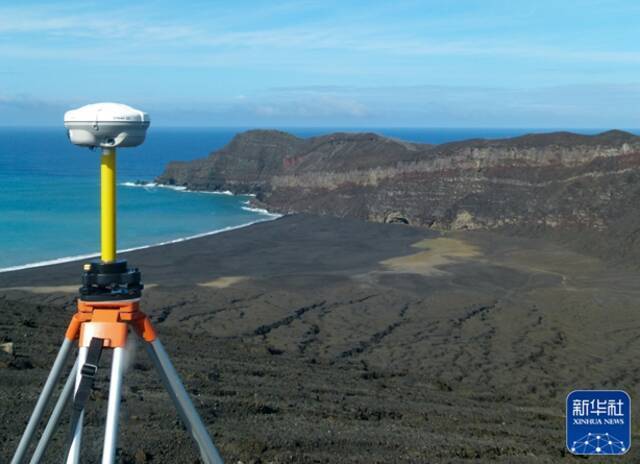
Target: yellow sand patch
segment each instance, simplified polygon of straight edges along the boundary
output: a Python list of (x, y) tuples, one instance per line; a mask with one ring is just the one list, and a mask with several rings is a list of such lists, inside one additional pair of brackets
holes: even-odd
[(232, 285), (248, 280), (249, 278), (245, 276), (224, 276), (226, 277), (221, 277), (212, 281), (198, 284), (199, 286), (215, 288), (226, 288)]
[(436, 275), (445, 273), (436, 268), (451, 263), (459, 259), (466, 259), (480, 257), (482, 254), (479, 248), (459, 239), (441, 237), (433, 239), (426, 239), (411, 245), (413, 247), (426, 250), (415, 254), (388, 259), (380, 263), (393, 271), (429, 275)]

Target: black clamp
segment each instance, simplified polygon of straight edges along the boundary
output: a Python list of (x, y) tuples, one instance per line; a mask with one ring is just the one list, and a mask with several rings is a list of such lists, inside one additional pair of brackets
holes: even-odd
[(95, 378), (98, 368), (98, 366), (94, 364), (86, 363), (82, 366), (81, 370), (81, 374), (83, 377), (94, 378)]

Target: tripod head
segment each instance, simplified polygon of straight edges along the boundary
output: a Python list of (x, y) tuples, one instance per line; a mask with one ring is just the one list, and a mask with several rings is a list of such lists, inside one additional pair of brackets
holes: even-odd
[(116, 227), (117, 220), (116, 211), (116, 147), (134, 147), (143, 143), (150, 123), (149, 114), (123, 104), (115, 103), (96, 103), (65, 112), (64, 123), (70, 141), (75, 145), (92, 148), (101, 147), (101, 259), (85, 264), (80, 291), (81, 299), (88, 301), (104, 301), (123, 300), (139, 298), (143, 287), (139, 270), (129, 269), (126, 261), (116, 259), (117, 234)]

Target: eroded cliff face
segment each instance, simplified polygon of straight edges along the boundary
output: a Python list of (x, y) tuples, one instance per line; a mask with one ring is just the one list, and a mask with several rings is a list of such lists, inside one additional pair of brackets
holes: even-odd
[(203, 159), (190, 162), (173, 162), (168, 165), (165, 171), (157, 180), (162, 183), (187, 186), (196, 190), (213, 190), (228, 189), (237, 193), (266, 193), (273, 189), (272, 182), (275, 176), (299, 173), (346, 172), (364, 170), (403, 161), (415, 161), (419, 151), (429, 146), (413, 144), (389, 139), (375, 134), (354, 134), (340, 133), (306, 139), (302, 139), (281, 131), (252, 130), (238, 135), (226, 146)]
[(528, 234), (551, 233), (564, 238), (584, 241), (596, 249), (602, 245), (604, 253), (610, 253), (610, 247), (597, 242), (604, 235), (620, 244), (624, 255), (640, 253), (640, 138), (626, 132), (612, 131), (593, 136), (562, 133), (532, 135), (500, 140), (474, 140), (438, 145), (413, 144), (370, 134), (334, 134), (305, 140), (277, 131), (250, 131), (239, 135), (226, 147), (205, 159), (187, 163), (172, 163), (157, 181), (206, 190), (228, 189), (238, 193), (255, 193), (268, 208), (281, 212), (308, 212), (338, 216), (351, 216), (379, 222), (403, 222), (440, 229), (506, 229)]

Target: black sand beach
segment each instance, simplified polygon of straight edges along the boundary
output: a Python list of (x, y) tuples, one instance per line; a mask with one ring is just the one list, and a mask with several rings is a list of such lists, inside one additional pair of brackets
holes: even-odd
[[(483, 462), (526, 463), (580, 462), (564, 450), (564, 400), (573, 389), (602, 387), (627, 390), (633, 397), (640, 384), (636, 358), (640, 352), (637, 317), (638, 274), (607, 266), (602, 262), (543, 241), (513, 238), (482, 232), (460, 232), (442, 236), (420, 228), (296, 214), (235, 231), (125, 254), (131, 265), (141, 267), (146, 287), (142, 308), (149, 313), (226, 462), (261, 463), (442, 463)], [(9, 462), (73, 312), (81, 265), (77, 262), (0, 274), (0, 342), (13, 342), (14, 355), (0, 352), (0, 462)], [(138, 346), (125, 382), (119, 457), (122, 463), (198, 463), (197, 451), (182, 427), (145, 354)], [(85, 462), (96, 462), (101, 448), (107, 389), (103, 368), (86, 415)], [(67, 431), (62, 426), (46, 462), (58, 462)], [(615, 462), (638, 462), (640, 449), (633, 445), (629, 453)], [(640, 412), (633, 402), (633, 415)]]

